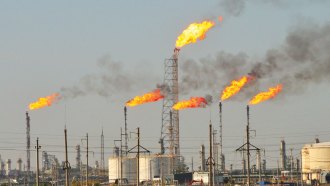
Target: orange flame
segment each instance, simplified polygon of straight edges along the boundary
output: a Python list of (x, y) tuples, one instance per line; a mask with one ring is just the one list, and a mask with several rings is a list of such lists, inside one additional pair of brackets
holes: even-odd
[(203, 40), (205, 37), (205, 35), (207, 31), (215, 25), (215, 23), (211, 21), (204, 21), (200, 23), (193, 23), (188, 26), (178, 37), (176, 41), (176, 47), (179, 48), (191, 43), (194, 43), (198, 40), (196, 39)]
[(261, 102), (265, 101), (271, 98), (274, 98), (280, 91), (281, 93), (282, 88), (282, 85), (280, 84), (275, 87), (273, 87), (269, 88), (268, 92), (262, 92), (258, 94), (250, 100), (249, 104), (252, 105), (257, 104)]
[(229, 98), (238, 93), (241, 89), (248, 81), (252, 79), (252, 77), (244, 76), (241, 79), (237, 80), (233, 80), (230, 85), (225, 88), (222, 93), (221, 100), (225, 100)]
[(190, 100), (186, 100), (176, 103), (172, 108), (176, 110), (179, 110), (187, 108), (192, 108), (203, 107), (203, 108), (208, 104), (205, 98), (201, 97), (191, 97)]
[(152, 92), (147, 93), (141, 96), (137, 96), (130, 100), (126, 102), (126, 106), (130, 106), (131, 107), (146, 103), (150, 102), (154, 102), (159, 100), (163, 98), (164, 98), (164, 94), (163, 96), (160, 89), (157, 89)]
[(29, 109), (32, 110), (39, 109), (47, 106), (51, 106), (54, 102), (58, 100), (59, 96), (59, 94), (57, 93), (55, 93), (49, 96), (39, 98), (38, 101), (34, 102), (29, 104)]

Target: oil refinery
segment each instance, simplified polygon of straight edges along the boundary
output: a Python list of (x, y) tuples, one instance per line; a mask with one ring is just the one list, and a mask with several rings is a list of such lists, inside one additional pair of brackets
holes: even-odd
[[(0, 98), (2, 105), (0, 113), (0, 186), (22, 185), (27, 186), (61, 186), (188, 186), (192, 185), (209, 186), (253, 186), (257, 185), (308, 186), (330, 185), (330, 131), (326, 127), (329, 122), (330, 36), (330, 1), (275, 1), (227, 0), (159, 2), (138, 2), (104, 1), (64, 3), (57, 4), (29, 3), (17, 6), (16, 2), (0, 2), (0, 35), (2, 43), (0, 51), (0, 74), (6, 74), (0, 81), (3, 86)], [(89, 63), (99, 56), (94, 70)]]

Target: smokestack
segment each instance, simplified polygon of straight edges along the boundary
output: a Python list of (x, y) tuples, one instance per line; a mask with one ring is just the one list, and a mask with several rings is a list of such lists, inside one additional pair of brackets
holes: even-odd
[(26, 136), (27, 144), (26, 148), (27, 156), (27, 172), (28, 176), (27, 177), (27, 181), (29, 181), (30, 167), (30, 119), (29, 114), (30, 113), (26, 112)]
[(283, 140), (281, 140), (280, 149), (281, 164), (281, 168), (282, 170), (286, 170), (286, 150), (285, 141)]
[(114, 157), (119, 157), (119, 151), (120, 153), (119, 147), (114, 147), (113, 152), (113, 154), (116, 156)]
[(200, 155), (202, 164), (201, 167), (201, 171), (205, 171), (206, 169), (205, 153), (205, 146), (203, 145), (201, 145), (201, 149), (200, 153), (201, 157)]
[(81, 160), (80, 145), (76, 145), (76, 167), (79, 171), (80, 170)]
[(48, 157), (48, 153), (45, 151), (43, 151), (42, 154), (42, 170), (46, 170), (50, 168), (49, 158)]
[(220, 157), (220, 171), (223, 172), (225, 170), (224, 163), (223, 146), (222, 148), (222, 104), (220, 100), (219, 103), (219, 110), (220, 124), (219, 135), (220, 133), (219, 149), (220, 153), (219, 151)]
[(249, 137), (250, 139), (249, 133), (250, 129), (249, 128), (249, 105), (247, 105), (247, 125), (246, 129), (247, 143), (246, 142), (247, 146), (247, 152), (246, 150), (247, 156), (247, 185), (250, 186), (250, 144)]
[(127, 156), (128, 146), (128, 135), (127, 130), (128, 132), (127, 125), (127, 108), (125, 105), (124, 110), (125, 124), (125, 135), (124, 133), (125, 137), (125, 147), (124, 148), (125, 156)]
[(6, 164), (6, 175), (9, 175), (11, 171), (11, 159), (7, 159)]
[(319, 138), (315, 138), (315, 143), (320, 143), (320, 142)]
[(213, 173), (214, 175), (213, 168), (213, 151), (212, 153), (213, 148), (212, 145), (213, 147), (212, 140), (212, 129), (213, 131), (211, 122), (210, 120), (209, 129), (209, 186), (213, 186)]
[(247, 125), (249, 126), (250, 117), (248, 116), (250, 116), (249, 109), (249, 105), (247, 105)]
[(19, 158), (17, 162), (17, 169), (20, 173), (22, 170), (22, 162), (23, 162), (21, 158)]
[(175, 48), (174, 51), (173, 58), (174, 60), (178, 60), (178, 57), (180, 50), (179, 48)]

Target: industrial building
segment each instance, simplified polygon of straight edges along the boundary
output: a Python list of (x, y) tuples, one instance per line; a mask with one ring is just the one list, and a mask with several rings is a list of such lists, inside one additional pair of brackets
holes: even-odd
[(305, 183), (310, 184), (314, 182), (323, 183), (330, 183), (330, 142), (322, 142), (324, 143), (320, 143), (308, 144), (304, 145), (301, 151), (302, 157), (302, 178)]
[[(140, 156), (139, 161), (139, 174), (140, 182), (147, 181), (158, 180), (162, 179), (167, 182), (173, 182), (173, 176), (172, 172), (173, 168), (173, 161), (176, 159), (172, 156), (166, 155), (152, 155), (146, 154)], [(137, 158), (134, 156), (128, 156), (122, 157), (118, 156), (114, 156), (109, 158), (109, 183), (118, 183), (118, 180), (124, 180), (131, 184), (137, 182), (137, 173), (138, 169), (137, 162)]]

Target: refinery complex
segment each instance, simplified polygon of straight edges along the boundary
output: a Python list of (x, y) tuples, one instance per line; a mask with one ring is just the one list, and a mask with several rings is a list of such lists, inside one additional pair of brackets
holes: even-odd
[[(311, 108), (306, 108), (305, 115), (293, 115), (289, 109), (287, 116), (277, 115), (276, 110), (270, 111), (278, 120), (265, 116), (262, 121), (265, 129), (257, 132), (249, 123), (256, 105), (267, 103), (272, 104), (286, 93), (298, 93), (307, 82), (320, 82), (324, 79), (329, 80), (330, 64), (329, 48), (330, 26), (316, 26), (310, 30), (305, 28), (294, 30), (287, 36), (285, 45), (278, 49), (268, 51), (264, 61), (246, 65), (246, 56), (233, 56), (222, 53), (218, 60), (226, 61), (223, 56), (244, 59), (236, 64), (230, 64), (230, 60), (216, 67), (207, 62), (205, 69), (199, 72), (191, 69), (204, 68), (203, 63), (194, 62), (181, 68), (182, 51), (190, 49), (185, 45), (192, 45), (209, 38), (208, 31), (223, 26), (223, 16), (213, 16), (212, 19), (193, 22), (187, 25), (176, 38), (174, 47), (168, 56), (162, 57), (157, 65), (164, 72), (154, 81), (162, 81), (156, 85), (151, 85), (154, 89), (139, 87), (145, 93), (140, 95), (126, 85), (136, 81), (128, 82), (125, 75), (118, 75), (114, 72), (120, 69), (119, 65), (99, 64), (103, 68), (114, 68), (110, 70), (116, 77), (112, 79), (103, 74), (102, 81), (112, 84), (114, 90), (118, 87), (125, 87), (126, 94), (122, 94), (124, 101), (118, 99), (121, 105), (117, 113), (107, 112), (109, 118), (120, 114), (120, 122), (115, 121), (107, 126), (113, 134), (117, 131), (116, 136), (110, 136), (102, 126), (100, 134), (96, 137), (87, 132), (78, 137), (82, 125), (89, 123), (89, 127), (97, 127), (95, 123), (102, 122), (103, 118), (88, 113), (91, 120), (80, 123), (71, 118), (81, 117), (84, 112), (67, 116), (67, 100), (83, 95), (91, 89), (93, 93), (97, 92), (96, 96), (113, 94), (122, 92), (107, 92), (105, 87), (98, 91), (95, 84), (105, 85), (99, 82), (93, 82), (93, 74), (85, 79), (86, 87), (80, 89), (75, 86), (62, 88), (58, 91), (36, 99), (28, 103), (28, 110), (22, 113), (20, 127), (24, 126), (24, 143), (20, 138), (16, 146), (9, 143), (0, 149), (12, 152), (24, 148), (23, 152), (17, 152), (17, 157), (0, 152), (0, 185), (37, 185), (94, 186), (98, 185), (117, 186), (178, 186), (199, 185), (203, 186), (274, 185), (296, 186), (311, 185), (330, 185), (330, 143), (311, 132), (304, 142), (300, 141), (291, 142), (288, 134), (283, 131), (294, 129), (293, 134), (299, 130), (298, 123), (307, 118)], [(31, 115), (55, 104), (64, 105), (64, 112), (63, 136), (54, 135), (54, 143), (43, 143), (43, 137), (49, 135), (55, 130), (54, 126), (48, 128), (47, 123), (42, 123), (47, 130), (44, 135), (40, 129), (33, 132), (36, 115)], [(239, 102), (243, 114), (237, 114), (244, 119), (234, 126), (235, 120), (224, 120), (228, 112), (235, 112), (226, 103), (230, 101)], [(149, 105), (156, 102), (162, 106), (145, 115), (133, 113), (145, 120), (139, 121), (130, 116), (134, 109), (138, 110), (141, 105)], [(189, 123), (182, 119), (186, 114), (183, 110), (200, 110), (206, 110), (199, 121), (189, 118)], [(211, 74), (219, 70), (225, 70), (222, 89), (214, 85), (220, 76), (215, 75), (204, 81), (204, 74)], [(296, 126), (284, 128), (289, 117), (293, 118)], [(237, 133), (231, 134), (225, 130), (230, 123)], [(190, 85), (196, 78), (198, 82), (187, 89), (182, 88), (184, 83)], [(150, 130), (146, 132), (142, 126), (147, 127), (156, 125), (157, 131)], [(323, 118), (311, 124), (311, 127), (303, 130), (309, 130), (316, 123), (328, 122)], [(283, 122), (284, 124), (267, 128), (269, 123)], [(279, 128), (280, 134), (273, 131), (262, 133), (275, 127)], [(78, 123), (80, 126), (68, 127), (67, 120), (72, 123)], [(213, 94), (200, 95), (204, 88)], [(102, 103), (109, 105), (114, 103), (110, 98)], [(266, 147), (270, 139), (275, 150)], [(194, 132), (182, 130), (183, 126), (194, 129)], [(99, 144), (97, 147), (91, 145), (91, 138)], [(183, 142), (187, 141), (193, 145), (188, 147)], [(141, 78), (142, 83), (152, 83)], [(258, 144), (256, 139), (266, 140)], [(205, 86), (199, 86), (198, 83), (209, 84)], [(182, 68), (189, 68), (182, 74)], [(189, 140), (184, 134), (190, 133)], [(137, 96), (127, 96), (128, 92)], [(62, 149), (53, 151), (52, 147)], [(153, 121), (157, 117), (159, 124)], [(143, 136), (149, 136), (144, 142)], [(190, 156), (184, 153), (189, 150)], [(6, 143), (5, 136), (1, 139)], [(209, 114), (209, 120), (204, 118)], [(189, 98), (182, 98), (183, 94)], [(199, 131), (202, 127), (206, 131)], [(283, 109), (281, 104), (278, 108)], [(294, 142), (295, 148), (291, 147)], [(199, 128), (195, 130), (197, 124)]]
[[(35, 146), (37, 157), (37, 170), (31, 170), (31, 163), (30, 116), (26, 111), (26, 159), (10, 160), (1, 160), (1, 180), (2, 184), (23, 185), (43, 184), (60, 185), (187, 185), (263, 185), (270, 184), (293, 185), (301, 185), (306, 184), (310, 185), (330, 183), (330, 142), (321, 143), (317, 138), (313, 144), (305, 144), (301, 149), (301, 158), (294, 159), (292, 153), (287, 151), (285, 140), (280, 140), (279, 147), (280, 159), (276, 168), (268, 168), (265, 156), (265, 150), (250, 143), (251, 131), (249, 123), (250, 113), (250, 105), (258, 104), (269, 99), (275, 99), (282, 89), (283, 85), (279, 84), (255, 95), (249, 102), (246, 108), (246, 123), (244, 143), (235, 150), (241, 154), (241, 165), (240, 169), (234, 169), (231, 164), (226, 164), (226, 156), (223, 152), (223, 141), (222, 102), (239, 93), (242, 88), (258, 77), (254, 72), (232, 81), (222, 92), (218, 106), (219, 112), (219, 124), (209, 123), (208, 144), (202, 144), (199, 152), (199, 164), (197, 169), (189, 168), (180, 152), (180, 126), (179, 111), (183, 109), (204, 108), (212, 103), (212, 96), (198, 97), (192, 97), (188, 100), (179, 101), (179, 85), (178, 74), (179, 52), (183, 46), (205, 38), (206, 32), (213, 27), (215, 23), (211, 21), (205, 21), (200, 23), (193, 23), (179, 36), (172, 56), (164, 61), (164, 77), (162, 85), (158, 85), (156, 89), (141, 96), (137, 96), (129, 100), (123, 110), (124, 118), (124, 124), (121, 129), (120, 145), (115, 147), (110, 157), (105, 157), (104, 146), (104, 135), (102, 130), (101, 139), (100, 160), (95, 162), (95, 166), (89, 165), (88, 132), (83, 140), (87, 148), (86, 162), (82, 164), (81, 155), (81, 145), (76, 145), (76, 155), (74, 163), (68, 161), (67, 146), (67, 128), (64, 129), (65, 153), (65, 160), (60, 161), (56, 156), (44, 151), (39, 152), (38, 138)], [(161, 119), (162, 123), (159, 141), (159, 152), (151, 153), (140, 141), (140, 128), (133, 132), (136, 137), (136, 145), (128, 147), (128, 135), (127, 108), (156, 101), (162, 101)], [(60, 94), (57, 93), (40, 99), (28, 106), (33, 110), (48, 106), (60, 98)], [(251, 164), (251, 152), (256, 154), (255, 164)], [(17, 163), (16, 169), (11, 165)], [(219, 135), (219, 139), (214, 136)], [(217, 135), (216, 130), (220, 131)]]

